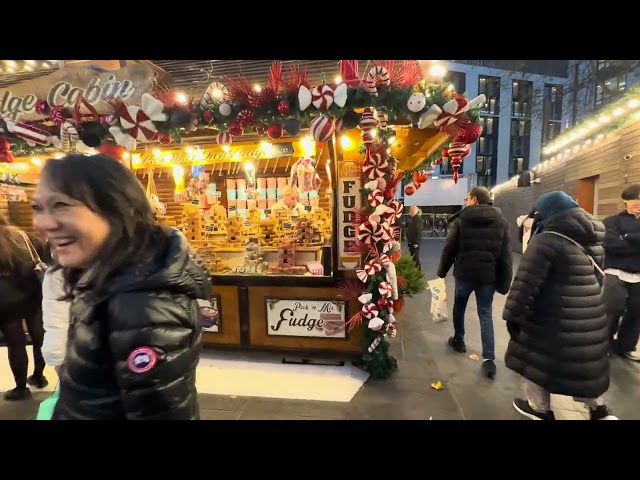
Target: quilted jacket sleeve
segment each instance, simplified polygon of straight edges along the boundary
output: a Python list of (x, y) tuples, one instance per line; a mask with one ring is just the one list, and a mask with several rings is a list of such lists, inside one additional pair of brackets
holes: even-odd
[(455, 220), (451, 226), (448, 233), (445, 245), (442, 252), (439, 265), (437, 272), (438, 277), (445, 278), (448, 272), (453, 265), (458, 254), (459, 238), (459, 220)]
[(108, 332), (110, 349), (114, 357), (117, 381), (121, 391), (122, 402), (128, 420), (186, 420), (199, 418), (198, 405), (195, 383), (195, 372), (201, 348), (201, 334), (200, 313), (195, 299), (166, 292), (153, 293), (143, 292), (120, 293), (109, 302)]
[(502, 318), (509, 323), (520, 323), (525, 320), (529, 320), (533, 312), (533, 307), (541, 288), (545, 282), (556, 257), (558, 250), (554, 245), (554, 239), (547, 235), (536, 235), (530, 242), (526, 251), (522, 257), (520, 264), (506, 301)]
[(68, 333), (70, 321), (70, 302), (58, 300), (64, 295), (64, 282), (62, 270), (53, 271), (49, 270), (45, 274), (42, 286), (42, 304), (43, 320), (45, 332), (42, 349), (42, 353), (46, 363), (52, 366), (58, 366), (64, 363)]

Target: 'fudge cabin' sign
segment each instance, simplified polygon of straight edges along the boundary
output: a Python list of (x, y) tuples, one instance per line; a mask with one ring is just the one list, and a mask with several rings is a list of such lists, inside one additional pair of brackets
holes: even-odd
[(345, 302), (340, 300), (308, 299), (288, 299), (266, 298), (266, 309), (267, 331), (268, 335), (273, 336), (316, 337), (346, 338), (345, 321)]

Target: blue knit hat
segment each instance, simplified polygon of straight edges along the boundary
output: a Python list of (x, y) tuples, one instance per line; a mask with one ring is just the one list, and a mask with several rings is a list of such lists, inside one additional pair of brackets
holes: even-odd
[(534, 207), (543, 221), (548, 219), (562, 212), (579, 206), (570, 196), (565, 193), (560, 191), (550, 192), (543, 195), (536, 201)]

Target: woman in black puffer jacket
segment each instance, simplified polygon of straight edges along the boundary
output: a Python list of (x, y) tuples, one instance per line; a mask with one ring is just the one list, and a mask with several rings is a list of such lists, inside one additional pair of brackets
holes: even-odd
[(61, 160), (47, 160), (34, 199), (34, 225), (47, 236), (56, 254), (56, 261), (63, 270), (66, 291), (71, 301), (71, 314), (66, 355), (61, 375), (60, 394), (52, 419), (107, 420), (178, 420), (199, 419), (199, 411), (195, 379), (201, 346), (201, 318), (197, 299), (209, 299), (211, 286), (208, 274), (189, 247), (185, 238), (177, 230), (165, 228), (154, 222), (151, 208), (142, 187), (133, 174), (117, 161), (104, 155), (69, 155)]
[[(35, 265), (33, 248), (40, 258), (46, 262), (48, 258), (44, 243), (34, 235), (28, 234), (12, 226), (0, 215), (0, 330), (7, 345), (9, 362), (16, 384), (15, 388), (4, 393), (4, 399), (11, 401), (25, 400), (31, 397), (28, 385), (37, 388), (44, 388), (49, 384), (43, 374), (45, 366), (42, 350), (44, 331), (42, 312), (42, 288), (34, 269)], [(28, 377), (28, 358), (23, 320), (24, 320), (33, 345), (34, 371), (33, 375)]]
[[(590, 407), (591, 419), (614, 419), (601, 396), (609, 388), (609, 332), (602, 299), (601, 279), (598, 271), (603, 259), (604, 225), (578, 206), (576, 202), (563, 192), (552, 192), (542, 196), (535, 204), (543, 230), (532, 238), (524, 254), (507, 299), (503, 316), (511, 337), (505, 358), (506, 366), (522, 376), (527, 399), (514, 399), (514, 406), (519, 412), (532, 419), (554, 419), (550, 406), (550, 394), (568, 395)], [(590, 258), (598, 263), (596, 268)]]

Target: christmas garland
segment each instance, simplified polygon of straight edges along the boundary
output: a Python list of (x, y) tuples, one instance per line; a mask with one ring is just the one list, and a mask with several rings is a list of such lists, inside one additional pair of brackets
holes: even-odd
[(11, 162), (14, 155), (29, 155), (55, 148), (65, 152), (117, 145), (123, 149), (135, 150), (138, 142), (181, 143), (183, 135), (204, 133), (215, 135), (219, 144), (228, 145), (249, 130), (278, 140), (286, 133), (295, 138), (303, 128), (308, 128), (316, 141), (325, 143), (333, 134), (356, 127), (361, 119), (360, 111), (370, 107), (383, 129), (388, 124), (410, 124), (422, 129), (434, 125), (452, 136), (478, 128), (479, 109), (484, 100), (483, 96), (470, 100), (455, 92), (450, 84), (425, 84), (416, 61), (377, 61), (363, 80), (358, 77), (358, 61), (344, 59), (340, 64), (341, 84), (326, 83), (312, 88), (307, 79), (307, 70), (296, 65), (283, 73), (281, 61), (274, 61), (270, 69), (268, 86), (257, 92), (245, 77), (226, 78), (225, 84), (217, 82), (210, 84), (201, 99), (191, 99), (186, 106), (177, 104), (175, 91), (158, 89), (152, 94), (144, 93), (141, 98), (141, 105), (129, 105), (112, 98), (103, 98), (114, 109), (111, 115), (99, 115), (94, 107), (83, 98), (79, 98), (72, 111), (59, 106), (52, 106), (42, 99), (36, 104), (35, 111), (45, 118), (34, 122), (24, 122), (7, 114), (0, 115), (0, 147), (0, 162)]

